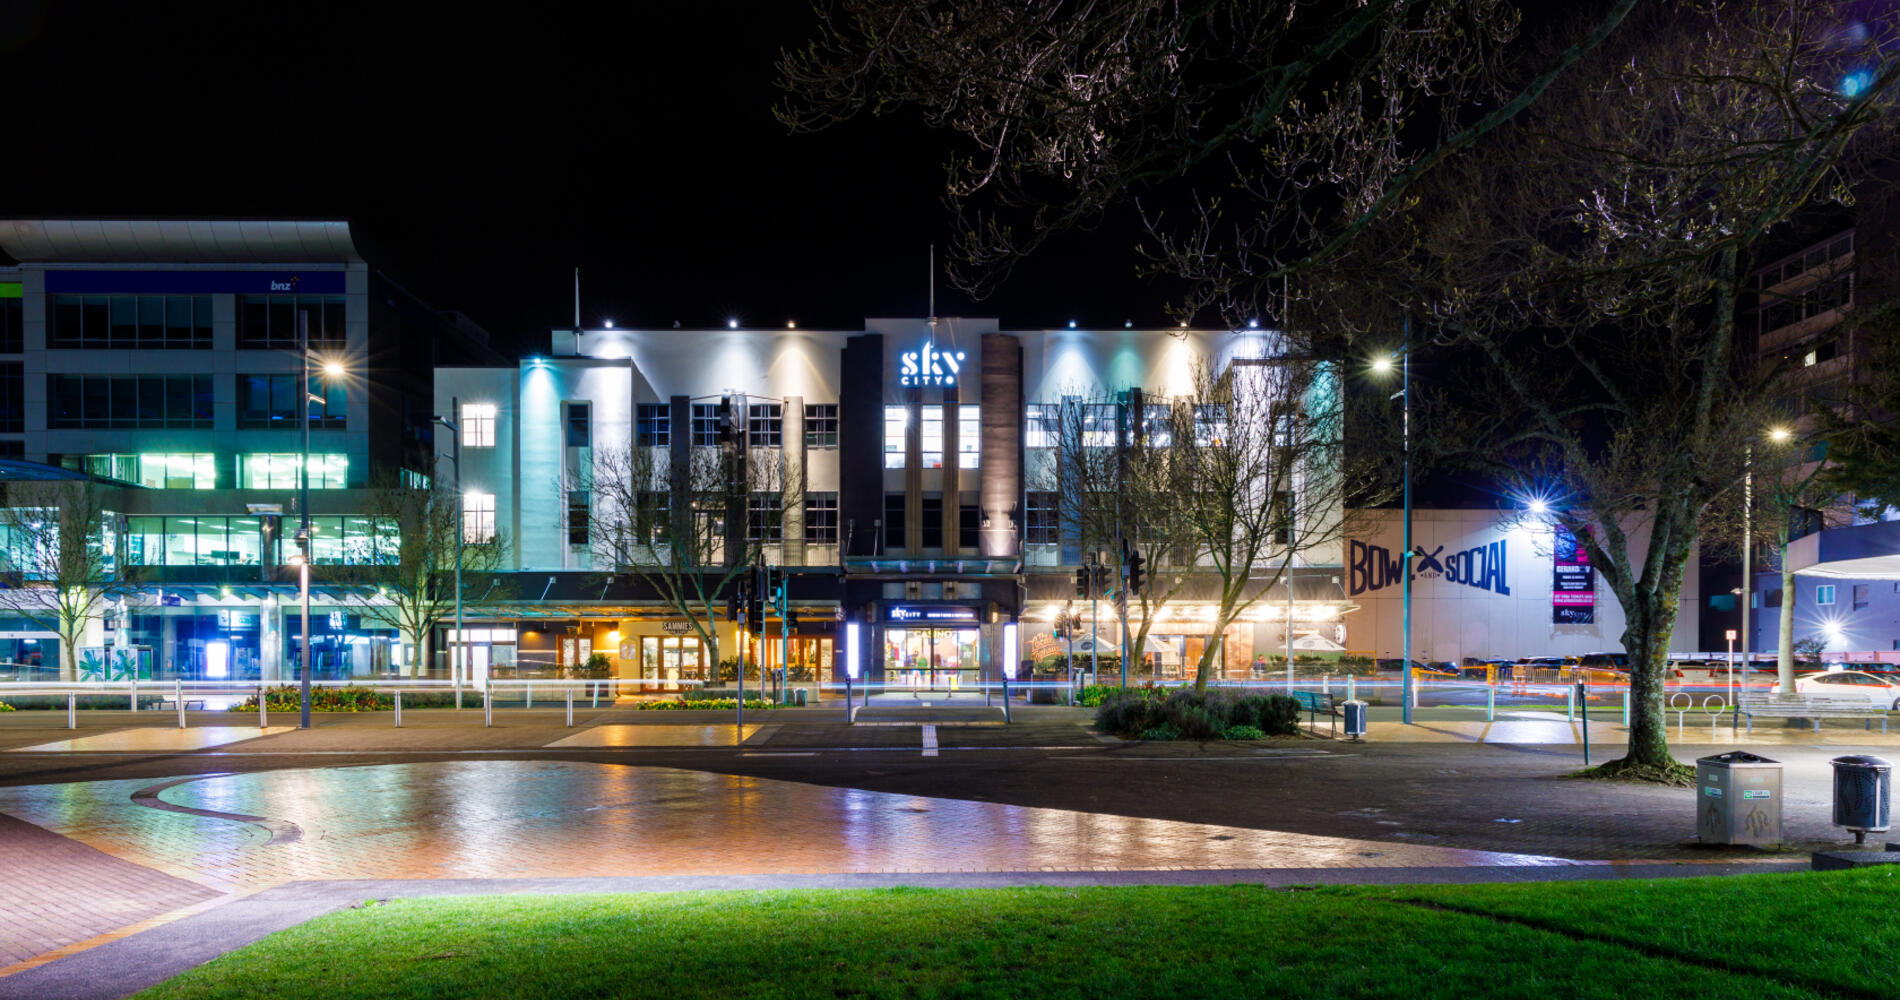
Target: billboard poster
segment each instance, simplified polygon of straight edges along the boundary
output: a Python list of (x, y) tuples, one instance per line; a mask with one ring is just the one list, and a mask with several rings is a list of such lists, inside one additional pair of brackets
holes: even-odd
[(1553, 532), (1552, 620), (1554, 624), (1575, 625), (1595, 625), (1595, 575), (1586, 550), (1566, 528), (1557, 525)]

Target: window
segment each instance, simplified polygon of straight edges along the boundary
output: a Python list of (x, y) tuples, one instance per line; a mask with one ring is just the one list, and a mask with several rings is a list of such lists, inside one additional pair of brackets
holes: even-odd
[(568, 545), (573, 546), (586, 546), (589, 541), (590, 509), (590, 500), (588, 492), (584, 490), (574, 490), (567, 493), (567, 525)]
[(1169, 406), (1162, 404), (1145, 404), (1144, 410), (1141, 434), (1148, 445), (1158, 447), (1168, 447), (1172, 442), (1172, 414)]
[(1202, 404), (1195, 407), (1195, 427), (1196, 445), (1203, 447), (1218, 447), (1227, 435), (1227, 408), (1220, 404)]
[(980, 407), (976, 405), (960, 405), (958, 412), (958, 467), (964, 469), (973, 469), (978, 467), (979, 462), (981, 429), (980, 414)]
[(920, 514), (922, 522), (921, 542), (924, 549), (939, 549), (943, 547), (944, 535), (944, 502), (941, 492), (926, 492), (922, 498)]
[(24, 448), (24, 441), (20, 439), (11, 439), (7, 440), (0, 440), (0, 458), (24, 459), (25, 455)]
[(97, 295), (59, 295), (52, 296), (51, 322), (48, 334), (49, 347), (57, 349), (100, 349), (157, 348), (208, 349), (212, 347), (211, 296)]
[(1058, 446), (1059, 436), (1059, 404), (1030, 404), (1026, 407), (1025, 422), (1025, 446), (1031, 448), (1052, 448)]
[(810, 544), (835, 545), (839, 540), (839, 494), (835, 492), (806, 493), (805, 504), (805, 538)]
[(18, 354), (23, 352), (23, 302), (20, 283), (0, 283), (0, 353)]
[(691, 418), (692, 422), (692, 446), (697, 447), (713, 447), (720, 444), (719, 425), (719, 407), (715, 404), (697, 404), (692, 404)]
[(908, 425), (908, 416), (907, 407), (901, 405), (893, 406), (886, 405), (884, 413), (884, 469), (900, 469), (905, 466), (906, 454), (906, 433)]
[(342, 428), (346, 426), (345, 380), (313, 376), (307, 382), (309, 395), (299, 400), (297, 390), (301, 376), (297, 374), (239, 375), (239, 426), (246, 428), (296, 427), (299, 406), (305, 407), (313, 428)]
[[(266, 549), (263, 519), (255, 516), (127, 516), (125, 555), (127, 564), (145, 566), (260, 566)], [(312, 562), (364, 564), (393, 562), (396, 549), (396, 528), (393, 520), (359, 517), (312, 517)]]
[(1757, 595), (1763, 597), (1763, 606), (1771, 608), (1776, 608), (1781, 607), (1783, 598), (1783, 591), (1778, 588), (1769, 590), (1763, 595)]
[(1829, 584), (1816, 586), (1816, 604), (1824, 606), (1836, 604), (1836, 585)]
[(462, 404), (461, 419), (462, 446), (467, 447), (493, 447), (495, 443), (495, 428), (497, 409), (496, 404)]
[(883, 524), (884, 547), (886, 551), (901, 551), (905, 549), (906, 494), (902, 492), (887, 492), (885, 496)]
[(639, 446), (650, 447), (670, 447), (670, 406), (664, 403), (656, 404), (637, 404), (636, 415), (636, 441)]
[(210, 375), (142, 376), (48, 375), (49, 429), (211, 428), (213, 401), (213, 379)]
[[(247, 489), (294, 489), (299, 487), (297, 471), (303, 455), (294, 453), (248, 453), (239, 457), (239, 487)], [(341, 489), (347, 485), (348, 455), (329, 453), (309, 455), (310, 489)]]
[(809, 448), (834, 448), (838, 446), (838, 404), (806, 404), (805, 409), (805, 445)]
[(238, 345), (244, 348), (270, 348), (293, 349), (299, 345), (298, 313), (308, 312), (308, 338), (310, 346), (336, 350), (346, 345), (345, 296), (241, 295), (237, 297)]
[(403, 488), (422, 490), (431, 489), (432, 481), (429, 475), (403, 467), (400, 471), (400, 483)]
[(980, 514), (978, 505), (973, 503), (964, 503), (959, 506), (958, 547), (965, 550), (975, 550), (979, 545)]
[(211, 489), (216, 487), (215, 455), (208, 453), (135, 454), (113, 453), (69, 456), (65, 464), (93, 475), (134, 483), (150, 488), (173, 489)]
[(572, 448), (585, 448), (590, 446), (590, 405), (586, 403), (569, 403), (567, 407), (566, 446)]
[(748, 409), (748, 441), (751, 448), (776, 448), (780, 446), (782, 438), (782, 404), (749, 404)]
[(941, 468), (943, 463), (944, 415), (941, 406), (926, 405), (922, 408), (921, 419), (921, 457), (922, 467), (928, 469)]
[(1294, 522), (1293, 497), (1291, 491), (1274, 491), (1270, 508), (1272, 540), (1275, 545), (1291, 546)]
[(777, 543), (783, 540), (783, 510), (781, 493), (773, 491), (753, 491), (748, 494), (748, 541), (755, 543)]
[(1082, 445), (1086, 447), (1112, 447), (1116, 440), (1117, 405), (1103, 403), (1083, 405), (1081, 414), (1082, 434)]
[(398, 528), (393, 520), (360, 516), (318, 516), (311, 518), (310, 550), (312, 563), (316, 565), (351, 565), (392, 564), (397, 561), (400, 543)]
[(639, 495), (634, 524), (637, 544), (648, 545), (666, 543), (670, 538), (670, 513), (669, 494), (665, 491), (642, 491)]
[(1737, 607), (1737, 599), (1735, 594), (1711, 594), (1708, 601), (1709, 609), (1716, 612), (1734, 612)]
[(24, 431), (24, 378), (22, 361), (0, 362), (0, 432), (20, 433)]
[(471, 492), (464, 495), (463, 517), (465, 542), (472, 544), (486, 543), (496, 536), (496, 497), (492, 494)]
[(1853, 610), (1859, 610), (1867, 607), (1870, 601), (1870, 584), (1855, 584), (1853, 588)]
[(1027, 498), (1025, 533), (1024, 542), (1031, 544), (1059, 544), (1059, 495), (1054, 491), (1028, 491)]

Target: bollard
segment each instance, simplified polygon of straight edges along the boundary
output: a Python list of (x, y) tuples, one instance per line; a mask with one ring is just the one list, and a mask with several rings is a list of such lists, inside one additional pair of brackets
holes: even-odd
[(175, 678), (175, 688), (174, 697), (177, 710), (178, 728), (183, 729), (187, 728), (185, 712), (185, 704), (182, 694), (182, 680)]
[(1495, 702), (1496, 690), (1495, 686), (1487, 686), (1487, 704), (1486, 721), (1489, 722), (1495, 721)]
[(851, 679), (847, 673), (845, 685), (846, 687), (846, 699), (845, 703), (846, 715), (846, 721), (848, 725), (853, 724), (852, 710), (853, 704), (853, 697)]
[(1330, 674), (1322, 674), (1322, 693), (1330, 697)]
[(129, 682), (130, 700), (130, 711), (136, 713), (138, 709), (137, 701), (138, 693), (138, 681), (136, 668)]
[(528, 680), (525, 686), (525, 703), (524, 708), (532, 709), (532, 680)]
[(1006, 725), (1010, 723), (1010, 709), (1009, 680), (1006, 675), (1002, 680), (1003, 705)]
[(1566, 688), (1566, 721), (1575, 722), (1576, 715), (1575, 692), (1575, 688)]
[(1623, 726), (1627, 729), (1630, 725), (1631, 711), (1631, 693), (1630, 688), (1626, 686), (1624, 690), (1622, 721)]
[(394, 693), (394, 728), (403, 728), (402, 715), (402, 691), (398, 688)]
[(1356, 700), (1356, 675), (1352, 674), (1346, 675), (1347, 695), (1347, 701)]
[(259, 718), (259, 729), (263, 730), (268, 728), (267, 705), (267, 694), (264, 682), (260, 678), (257, 691)]
[(590, 682), (590, 686), (592, 701), (592, 707), (598, 709), (598, 704), (600, 685), (598, 681)]
[(1587, 701), (1583, 680), (1578, 680), (1575, 686), (1576, 700), (1583, 703), (1582, 735), (1581, 739), (1583, 750), (1584, 765), (1589, 768), (1591, 761), (1588, 727)]
[(566, 726), (571, 729), (574, 724), (573, 719), (574, 703), (572, 687), (569, 687), (566, 693)]
[(484, 723), (485, 727), (492, 727), (492, 690), (485, 686), (481, 689), (484, 712)]
[(76, 693), (68, 691), (68, 726), (69, 730), (76, 729)]

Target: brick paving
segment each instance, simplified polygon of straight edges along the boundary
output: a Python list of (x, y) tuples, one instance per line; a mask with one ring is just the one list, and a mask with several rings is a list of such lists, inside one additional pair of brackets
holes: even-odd
[(220, 895), (211, 888), (134, 863), (8, 815), (0, 814), (0, 873), (4, 873), (5, 894), (0, 894), (0, 969)]

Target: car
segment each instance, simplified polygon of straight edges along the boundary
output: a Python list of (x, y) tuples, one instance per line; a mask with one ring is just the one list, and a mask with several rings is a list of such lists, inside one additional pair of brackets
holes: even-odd
[(1881, 708), (1900, 710), (1900, 679), (1885, 677), (1862, 671), (1837, 670), (1797, 678), (1795, 684), (1796, 692), (1802, 694), (1824, 694), (1845, 697), (1858, 696)]
[[(1403, 668), (1404, 660), (1400, 658), (1380, 658), (1375, 661), (1375, 669), (1382, 671), (1400, 672)], [(1427, 669), (1426, 663), (1413, 659), (1412, 664), (1414, 671), (1423, 671)]]

